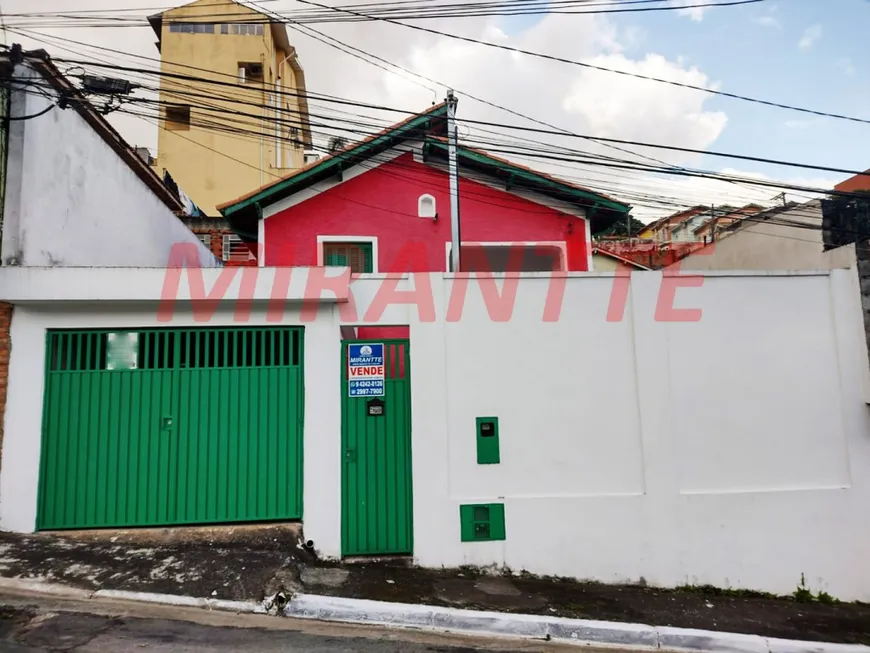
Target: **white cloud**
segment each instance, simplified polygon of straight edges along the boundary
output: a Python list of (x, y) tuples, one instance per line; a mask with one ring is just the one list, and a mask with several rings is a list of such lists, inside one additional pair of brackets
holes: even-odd
[(760, 16), (752, 17), (752, 21), (757, 24), (765, 27), (774, 28), (780, 28), (780, 23), (777, 18), (771, 15), (764, 15)]
[(822, 26), (817, 24), (809, 27), (805, 30), (798, 44), (801, 49), (810, 49), (822, 36)]
[(848, 76), (853, 76), (856, 71), (855, 67), (851, 59), (847, 57), (838, 60), (837, 64), (843, 72)]
[[(576, 76), (563, 99), (563, 107), (568, 114), (579, 117), (596, 135), (631, 140), (650, 140), (650, 126), (657, 125), (653, 140), (659, 143), (702, 149), (714, 142), (725, 128), (727, 117), (723, 112), (704, 111), (704, 105), (709, 96), (705, 93), (683, 89), (674, 94), (674, 88), (652, 81), (588, 70)], [(714, 86), (706, 76), (696, 68), (685, 68), (678, 62), (670, 61), (658, 54), (651, 54), (638, 61), (628, 59), (621, 54), (599, 55), (591, 60), (591, 64), (698, 86)]]
[(821, 119), (790, 119), (783, 123), (786, 128), (794, 130), (805, 130), (822, 123)]

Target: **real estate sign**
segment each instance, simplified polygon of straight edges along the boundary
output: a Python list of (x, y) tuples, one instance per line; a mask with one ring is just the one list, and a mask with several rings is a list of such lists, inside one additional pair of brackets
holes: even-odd
[(348, 344), (348, 385), (350, 397), (374, 397), (385, 396), (385, 376), (384, 343), (368, 343), (366, 344)]

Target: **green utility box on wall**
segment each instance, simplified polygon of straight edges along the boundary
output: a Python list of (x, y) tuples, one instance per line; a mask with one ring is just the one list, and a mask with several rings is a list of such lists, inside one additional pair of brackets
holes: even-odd
[(476, 424), (477, 456), (477, 464), (500, 464), (498, 417), (476, 417)]
[(480, 541), (497, 541), (506, 539), (504, 504), (473, 504), (469, 505), (460, 505), (461, 541), (465, 542)]

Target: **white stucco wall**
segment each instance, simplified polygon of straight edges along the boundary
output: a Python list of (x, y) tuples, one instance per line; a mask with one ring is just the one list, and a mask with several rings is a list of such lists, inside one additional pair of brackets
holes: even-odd
[[(678, 290), (677, 306), (702, 308), (701, 322), (657, 322), (654, 318), (661, 274), (635, 273), (624, 322), (606, 322), (612, 278), (569, 278), (560, 322), (541, 322), (546, 280), (523, 281), (512, 322), (491, 324), (478, 295), (469, 294), (465, 320), (412, 325), (414, 412), (415, 557), (423, 565), (501, 564), (511, 568), (611, 582), (644, 580), (655, 585), (706, 584), (790, 593), (804, 573), (810, 586), (849, 599), (870, 599), (870, 569), (863, 553), (870, 544), (870, 523), (864, 517), (870, 494), (870, 416), (860, 394), (867, 367), (856, 276), (849, 270), (829, 274), (786, 276), (735, 275), (707, 277), (702, 288)], [(506, 504), (506, 542), (460, 543), (459, 504), (501, 501)], [(483, 415), (500, 417), (501, 465), (476, 466), (474, 418)]]
[[(567, 275), (559, 321), (542, 321), (550, 279), (540, 274), (521, 278), (512, 320), (492, 322), (477, 283), (471, 281), (461, 320), (444, 319), (454, 279), (431, 274), (436, 320), (420, 321), (415, 306), (390, 306), (381, 323), (411, 325), (412, 357), (414, 557), (422, 566), (489, 565), (610, 582), (643, 580), (654, 585), (704, 584), (790, 593), (804, 574), (810, 588), (844, 599), (870, 599), (870, 519), (870, 408), (862, 401), (868, 366), (857, 277), (851, 269), (799, 274), (709, 272), (700, 288), (679, 288), (675, 306), (702, 309), (700, 322), (672, 322), (655, 320), (662, 273), (634, 272), (623, 320), (606, 321), (615, 278), (609, 274)], [(74, 300), (61, 308), (46, 295), (36, 302), (18, 304), (13, 317), (9, 391), (0, 482), (0, 528), (29, 531), (34, 528), (46, 327), (158, 326), (155, 308), (137, 291), (137, 303)], [(288, 307), (283, 323), (305, 326), (305, 533), (324, 557), (341, 554), (340, 327), (349, 304), (326, 299), (313, 321), (302, 322), (298, 308)], [(479, 502), (505, 502), (507, 539), (503, 542), (461, 543), (458, 505)], [(501, 464), (476, 465), (474, 417), (499, 416)], [(359, 324), (385, 277), (355, 279), (352, 286)], [(224, 305), (208, 324), (234, 324), (232, 310)], [(189, 310), (181, 310), (173, 324), (196, 325)], [(421, 279), (413, 275), (397, 280), (402, 289), (412, 289)], [(249, 324), (266, 323), (261, 302)]]
[[(82, 117), (72, 108), (56, 108), (34, 119), (11, 122), (8, 161), (8, 174), (0, 258), (4, 263), (31, 266), (167, 266), (171, 245), (184, 242), (197, 246), (202, 266), (218, 266), (219, 262)], [(18, 64), (13, 75), (17, 80), (30, 79), (36, 84), (12, 90), (11, 116), (31, 116), (56, 102), (56, 92), (48, 86), (40, 74), (25, 64)]]

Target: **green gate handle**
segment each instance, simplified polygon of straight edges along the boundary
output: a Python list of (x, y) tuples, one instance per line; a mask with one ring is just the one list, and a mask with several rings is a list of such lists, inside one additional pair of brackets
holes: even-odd
[(161, 430), (171, 430), (172, 428), (173, 419), (172, 416), (163, 416), (162, 419)]
[(347, 449), (345, 453), (345, 458), (347, 462), (356, 462), (357, 458), (356, 451), (355, 449)]

